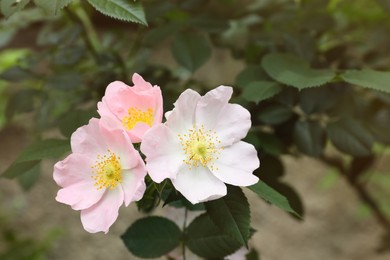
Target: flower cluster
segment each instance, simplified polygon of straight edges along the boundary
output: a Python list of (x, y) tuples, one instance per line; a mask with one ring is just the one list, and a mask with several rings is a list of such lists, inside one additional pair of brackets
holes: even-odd
[[(159, 183), (166, 179), (170, 179), (175, 189), (193, 204), (216, 199), (226, 195), (227, 189), (226, 185), (247, 186), (255, 184), (259, 179), (252, 172), (260, 166), (256, 150), (252, 145), (241, 141), (246, 135), (251, 125), (250, 113), (240, 105), (229, 103), (233, 91), (231, 87), (221, 86), (202, 96), (190, 89), (183, 92), (175, 103), (173, 110), (165, 113), (166, 122), (162, 123), (163, 104), (160, 86), (153, 86), (139, 75), (135, 73), (132, 78), (134, 86), (130, 87), (119, 81), (109, 84), (101, 101), (97, 105), (101, 119), (92, 118), (88, 124), (77, 129), (71, 137), (72, 154), (54, 165), (54, 179), (61, 188), (55, 200), (69, 205), (75, 210), (80, 210), (82, 223), (86, 231), (93, 233), (102, 231), (106, 233), (117, 218), (119, 209), (123, 203), (127, 206), (132, 202), (142, 198), (146, 188), (144, 177), (148, 174), (154, 182)], [(145, 163), (133, 144), (141, 142), (140, 150), (146, 156)]]

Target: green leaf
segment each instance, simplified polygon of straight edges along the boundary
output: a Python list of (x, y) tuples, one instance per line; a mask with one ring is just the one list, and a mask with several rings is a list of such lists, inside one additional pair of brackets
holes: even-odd
[(282, 89), (282, 87), (275, 82), (265, 81), (256, 81), (249, 83), (244, 89), (242, 95), (242, 97), (248, 101), (252, 101), (257, 103), (263, 100), (270, 98), (279, 93)]
[(207, 214), (202, 214), (195, 219), (188, 227), (187, 232), (187, 245), (190, 250), (197, 255), (204, 258), (209, 259), (223, 258), (225, 256), (231, 254), (240, 248), (241, 244), (237, 240), (230, 236), (222, 232), (213, 222)]
[(92, 117), (96, 117), (98, 116), (96, 111), (74, 110), (67, 112), (64, 116), (62, 116), (60, 121), (59, 123), (59, 127), (62, 134), (66, 137), (70, 137), (75, 130), (79, 127), (83, 125), (87, 124)]
[(47, 80), (47, 87), (50, 89), (56, 89), (54, 88), (65, 90), (80, 88), (82, 83), (82, 79), (83, 79), (82, 75), (76, 72), (65, 72), (61, 73), (58, 73), (55, 75), (50, 76)]
[(336, 75), (333, 71), (327, 70), (313, 69), (309, 67), (309, 64), (295, 56), (288, 54), (275, 53), (271, 53), (266, 55), (262, 60), (262, 65), (268, 75), (278, 82), (301, 89), (311, 87), (315, 87), (323, 85), (331, 81)]
[(178, 226), (172, 221), (162, 217), (154, 216), (143, 218), (133, 223), (121, 237), (126, 246), (131, 253), (138, 257), (145, 258), (156, 258), (168, 253), (178, 246), (182, 237), (182, 233)]
[(70, 147), (69, 140), (51, 139), (48, 139), (36, 142), (27, 147), (20, 155), (16, 161), (17, 162), (23, 162), (39, 160), (47, 158), (55, 158), (61, 156), (66, 152), (70, 151)]
[(343, 118), (335, 122), (328, 125), (326, 130), (329, 137), (333, 144), (337, 148), (341, 151), (349, 154), (355, 156), (366, 156), (372, 153), (372, 150), (374, 139), (372, 135), (368, 129), (360, 122), (348, 117), (349, 118)]
[(287, 121), (288, 120), (294, 115), (293, 111), (289, 108), (284, 106), (277, 105), (274, 105), (267, 107), (258, 113), (258, 119), (267, 124), (273, 125), (277, 125)]
[(325, 132), (323, 128), (319, 124), (315, 122), (303, 121), (299, 121), (295, 123), (293, 137), (294, 135), (294, 140), (300, 150), (304, 153), (311, 156), (317, 157), (321, 155), (324, 149), (326, 139), (325, 138)]
[(259, 146), (266, 152), (273, 155), (279, 155), (285, 152), (286, 148), (282, 141), (275, 136), (277, 135), (266, 133), (258, 133), (257, 135), (259, 143)]
[(33, 110), (34, 108), (34, 98), (40, 94), (41, 93), (37, 90), (31, 89), (23, 89), (11, 95), (8, 100), (5, 112), (6, 118), (10, 119), (16, 114), (20, 113), (29, 112)]
[(1, 0), (0, 2), (0, 6), (2, 14), (7, 18), (14, 14), (14, 13), (19, 11), (23, 9), (30, 1), (31, 0), (22, 0), (18, 2), (19, 1), (13, 0)]
[(34, 161), (30, 161), (18, 163), (19, 162), (14, 162), (11, 166), (2, 173), (1, 177), (7, 178), (11, 179), (22, 175), (29, 172), (30, 170), (40, 162), (40, 160), (36, 160)]
[(238, 74), (236, 78), (235, 85), (240, 88), (244, 88), (249, 84), (254, 81), (264, 81), (268, 79), (269, 78), (266, 74), (261, 66), (257, 65), (249, 65)]
[(36, 165), (18, 177), (18, 181), (20, 185), (23, 189), (27, 191), (31, 189), (37, 181), (39, 178), (41, 174), (40, 164), (36, 164)]
[(349, 70), (340, 75), (342, 79), (351, 84), (367, 88), (369, 88), (390, 93), (390, 72), (381, 71), (367, 70)]
[(139, 23), (147, 26), (147, 22), (145, 18), (145, 13), (140, 1), (135, 2), (126, 0), (88, 0), (89, 3), (97, 10), (103, 14), (111, 17), (117, 19), (132, 22)]
[(44, 11), (50, 15), (54, 15), (58, 13), (57, 12), (72, 2), (74, 0), (34, 0), (34, 2), (37, 6), (41, 7)]
[(189, 71), (194, 72), (204, 64), (208, 61), (211, 56), (211, 48), (209, 43), (206, 37), (202, 35), (196, 34), (183, 34), (177, 36), (173, 42), (171, 51), (174, 57), (178, 63), (188, 69)]
[(265, 183), (261, 181), (260, 181), (254, 185), (247, 187), (254, 192), (263, 199), (272, 204), (286, 211), (294, 214), (295, 215), (299, 216), (297, 212), (294, 211), (291, 207), (287, 198), (269, 186)]
[(230, 235), (238, 240), (241, 244), (247, 246), (247, 242), (249, 238), (250, 232), (250, 210), (248, 201), (241, 189), (238, 187), (228, 186), (227, 195), (217, 200), (210, 201), (205, 204), (207, 212), (211, 220), (225, 233)]

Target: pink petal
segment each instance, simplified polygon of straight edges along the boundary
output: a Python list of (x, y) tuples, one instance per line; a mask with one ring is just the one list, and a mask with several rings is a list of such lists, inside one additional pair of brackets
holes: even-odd
[(72, 134), (71, 139), (71, 144), (72, 152), (75, 153), (87, 155), (87, 156), (96, 158), (96, 155), (105, 151), (109, 148), (101, 137), (101, 134), (99, 124), (99, 119), (91, 118), (88, 125), (85, 125), (79, 128)]
[(173, 131), (180, 134), (188, 131), (194, 125), (195, 121), (194, 122), (195, 110), (196, 106), (201, 97), (198, 93), (190, 89), (187, 89), (181, 94), (175, 103), (175, 107), (169, 115), (166, 125)]
[(139, 164), (135, 167), (129, 170), (126, 170), (122, 172), (122, 181), (121, 185), (123, 189), (124, 193), (124, 198), (125, 206), (128, 206), (132, 201), (136, 201), (142, 198), (146, 188), (145, 184), (144, 179), (146, 175), (146, 171), (144, 163), (142, 159), (140, 158)]
[(71, 206), (75, 210), (80, 210), (85, 209), (90, 207), (99, 201), (102, 197), (104, 193), (105, 189), (98, 190), (94, 184), (92, 177), (90, 181), (79, 182), (66, 187), (59, 190), (57, 194), (56, 199), (58, 202), (66, 204)]
[(235, 104), (227, 104), (232, 94), (232, 88), (230, 87), (221, 86), (213, 90), (209, 91), (206, 95), (202, 97), (197, 106), (196, 117), (196, 121), (197, 125), (204, 125), (206, 129), (217, 132), (218, 137), (221, 142), (221, 146), (230, 145), (244, 138), (249, 130), (251, 125), (250, 114), (246, 109), (239, 105)]
[(160, 124), (150, 129), (145, 135), (141, 145), (141, 152), (146, 155), (146, 167), (149, 174), (153, 181), (159, 183), (166, 178), (174, 178), (178, 172), (179, 168), (183, 163), (183, 159), (185, 159), (185, 155), (182, 151), (182, 147), (177, 136), (164, 124)]
[(259, 160), (257, 156), (257, 152), (253, 145), (241, 141), (239, 142), (227, 147), (223, 150), (221, 152), (218, 159), (214, 161), (214, 166), (212, 171), (215, 176), (222, 181), (228, 184), (239, 186), (249, 186), (257, 183), (259, 179), (254, 174), (253, 176), (253, 171), (259, 168), (260, 164)]
[(136, 73), (134, 73), (132, 77), (133, 85), (134, 83), (134, 88), (136, 88), (140, 90), (147, 90), (153, 87), (152, 86), (149, 82), (146, 82), (143, 78), (143, 77)]
[(59, 186), (64, 187), (81, 182), (89, 181), (92, 180), (91, 175), (91, 167), (92, 163), (90, 158), (84, 155), (80, 154), (71, 154), (62, 161), (57, 162), (54, 166), (54, 170), (53, 177), (55, 181)]
[(101, 232), (107, 233), (111, 225), (117, 220), (118, 214), (119, 209), (123, 202), (124, 196), (123, 192), (121, 188), (118, 187), (113, 190), (106, 190), (106, 191), (100, 201), (91, 207), (87, 209), (81, 210), (81, 219), (83, 226), (85, 230), (91, 233)]
[(101, 134), (101, 137), (107, 145), (111, 151), (120, 157), (120, 162), (123, 169), (130, 169), (136, 166), (141, 158), (139, 154), (135, 149), (130, 139), (126, 133), (123, 128), (115, 128), (110, 122), (107, 118), (102, 118), (99, 125)]
[(172, 182), (175, 188), (188, 200), (193, 204), (206, 201), (217, 199), (226, 195), (227, 191), (226, 185), (212, 174), (208, 168), (204, 167), (194, 167), (190, 170), (188, 165), (183, 165), (180, 170), (179, 174), (177, 175), (176, 179), (172, 179)]

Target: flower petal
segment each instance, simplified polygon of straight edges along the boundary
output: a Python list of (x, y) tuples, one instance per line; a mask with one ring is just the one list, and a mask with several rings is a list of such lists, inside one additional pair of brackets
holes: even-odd
[(194, 125), (195, 121), (194, 122), (195, 112), (196, 106), (201, 97), (198, 93), (190, 89), (187, 89), (182, 93), (174, 104), (175, 108), (169, 114), (169, 118), (168, 116), (166, 124), (173, 132), (181, 134), (188, 131)]
[(140, 159), (139, 164), (135, 167), (129, 170), (126, 170), (122, 172), (122, 181), (121, 185), (123, 189), (125, 206), (127, 207), (132, 201), (136, 201), (142, 198), (146, 188), (145, 184), (144, 179), (146, 175), (146, 171), (144, 163), (140, 157)]
[(197, 106), (196, 117), (196, 121), (197, 125), (204, 125), (206, 129), (217, 132), (218, 137), (221, 142), (220, 146), (225, 146), (230, 145), (240, 140), (245, 137), (251, 126), (250, 112), (238, 104), (229, 104), (228, 102), (232, 94), (232, 87), (221, 86), (213, 90), (209, 91), (206, 95), (202, 97)]
[(206, 201), (217, 199), (226, 195), (227, 191), (226, 185), (220, 180), (213, 175), (208, 168), (204, 167), (194, 167), (191, 169), (189, 169), (188, 165), (183, 165), (180, 170), (176, 178), (172, 180), (174, 187), (188, 200), (193, 204)]
[(257, 152), (253, 145), (241, 141), (230, 146), (226, 147), (221, 152), (218, 159), (214, 161), (214, 166), (212, 171), (215, 176), (222, 181), (228, 184), (238, 186), (249, 186), (255, 184), (259, 180), (257, 176), (253, 175), (253, 171), (257, 169), (261, 165), (257, 156)]
[(95, 157), (99, 153), (103, 153), (101, 152), (107, 151), (108, 147), (104, 141), (101, 137), (101, 134), (99, 124), (99, 119), (95, 118), (92, 118), (87, 125), (80, 127), (72, 134), (71, 139), (71, 148), (73, 153), (83, 154), (91, 157)]
[(134, 83), (134, 88), (137, 88), (137, 90), (146, 90), (152, 88), (152, 85), (148, 82), (146, 82), (143, 78), (143, 77), (136, 73), (134, 73), (132, 77), (133, 85)]
[(92, 181), (85, 181), (83, 182), (79, 182), (63, 188), (58, 191), (56, 198), (57, 201), (71, 206), (75, 210), (80, 210), (85, 209), (90, 207), (99, 201), (102, 197), (104, 193), (105, 189), (98, 190)]
[(100, 201), (91, 207), (87, 209), (81, 210), (81, 219), (83, 226), (85, 230), (91, 233), (101, 232), (107, 233), (111, 225), (117, 220), (118, 214), (119, 209), (123, 202), (124, 196), (122, 189), (118, 188), (113, 189), (115, 190), (106, 190), (106, 191)]
[(119, 128), (115, 128), (108, 118), (100, 118), (100, 123), (99, 128), (100, 126), (101, 137), (107, 145), (111, 151), (120, 156), (120, 161), (122, 169), (130, 169), (134, 167), (139, 163), (140, 157), (139, 153), (135, 149), (130, 139), (127, 134), (123, 129)]
[(164, 124), (160, 124), (150, 129), (145, 135), (141, 144), (141, 152), (146, 155), (146, 168), (150, 176), (155, 182), (159, 183), (166, 178), (175, 178), (178, 172), (180, 167), (183, 163), (185, 156), (182, 151), (182, 147), (177, 136)]
[(90, 158), (84, 155), (80, 154), (71, 154), (63, 160), (58, 162), (54, 166), (54, 170), (53, 177), (55, 181), (59, 186), (64, 187), (81, 182), (92, 181), (91, 174), (91, 168), (90, 168), (92, 164)]

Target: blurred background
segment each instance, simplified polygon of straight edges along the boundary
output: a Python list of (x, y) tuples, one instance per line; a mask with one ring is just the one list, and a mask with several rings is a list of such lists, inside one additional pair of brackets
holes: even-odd
[[(304, 217), (300, 220), (246, 192), (251, 205), (252, 226), (257, 230), (249, 246), (257, 250), (262, 259), (325, 259), (366, 259), (379, 260), (390, 259), (390, 77), (390, 55), (390, 0), (217, 0), (135, 1), (145, 11), (115, 19), (100, 9), (95, 1), (58, 1), (59, 7), (48, 6), (41, 1), (0, 0), (0, 152), (0, 259), (137, 259), (127, 251), (119, 237), (134, 220), (144, 215), (134, 204), (120, 210), (119, 218), (107, 234), (89, 234), (82, 228), (79, 213), (54, 201), (58, 188), (52, 178), (53, 164), (69, 152), (69, 138), (73, 131), (96, 115), (96, 105), (110, 82), (120, 80), (132, 86), (131, 77), (134, 72), (141, 74), (145, 80), (161, 87), (164, 98), (164, 111), (170, 110), (179, 94), (188, 87), (203, 93), (219, 85), (234, 86), (233, 102), (241, 104), (250, 110), (254, 124), (246, 140), (256, 146), (262, 165), (256, 173), (262, 180), (288, 198), (293, 208)], [(158, 208), (153, 214), (160, 215), (173, 214), (170, 210)], [(184, 210), (176, 209), (177, 215), (183, 214)]]

